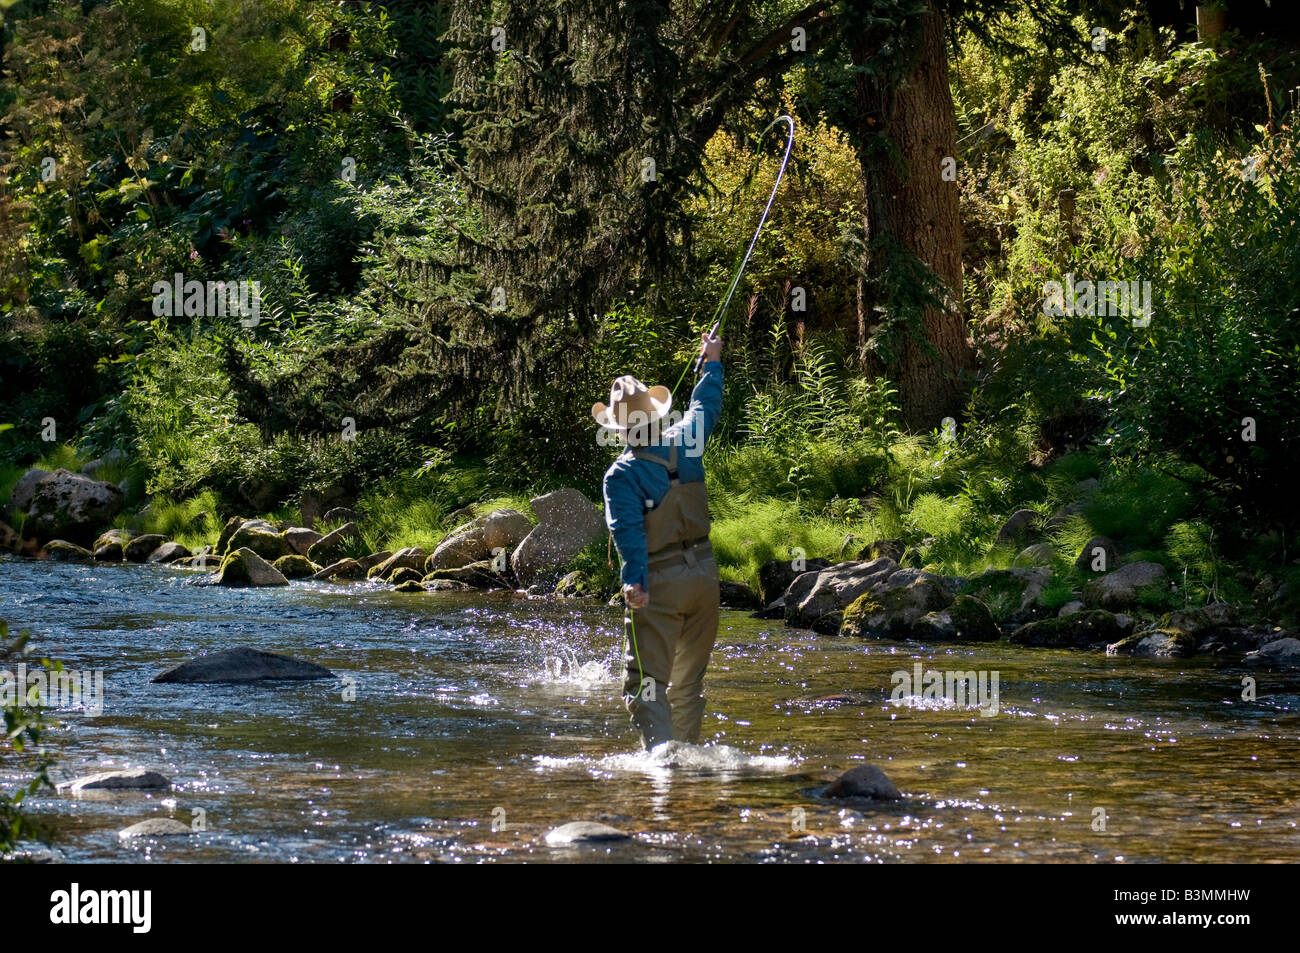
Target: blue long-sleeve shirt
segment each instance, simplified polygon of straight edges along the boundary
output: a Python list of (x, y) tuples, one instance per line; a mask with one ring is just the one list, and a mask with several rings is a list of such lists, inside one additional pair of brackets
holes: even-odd
[[(638, 459), (628, 449), (617, 457), (604, 476), (603, 485), (607, 523), (622, 561), (621, 579), (624, 585), (640, 584), (647, 589), (648, 556), (644, 523), (647, 499), (657, 506), (668, 492), (670, 483), (666, 468), (650, 461)], [(703, 372), (693, 391), (689, 407), (681, 420), (664, 429), (657, 442), (643, 449), (668, 462), (670, 446), (678, 446), (678, 477), (680, 483), (701, 482), (705, 479), (702, 457), (704, 446), (720, 415), (722, 404), (723, 366), (719, 360), (703, 364)]]

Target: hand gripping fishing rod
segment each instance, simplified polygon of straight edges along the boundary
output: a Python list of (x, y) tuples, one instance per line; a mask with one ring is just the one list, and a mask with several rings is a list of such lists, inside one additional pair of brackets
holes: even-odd
[[(759, 238), (772, 206), (790, 158), (794, 141), (795, 128), (793, 119), (788, 115), (781, 115), (767, 125), (758, 136), (759, 141), (777, 124), (784, 121), (789, 126), (788, 139), (783, 158), (779, 167), (773, 187), (749, 245), (744, 251), (729, 287), (713, 316), (714, 320), (709, 333), (710, 338), (719, 331), (732, 298)], [(699, 376), (703, 362), (703, 351), (684, 370), (673, 388), (674, 393), (684, 378), (688, 369), (693, 367), (695, 377)]]

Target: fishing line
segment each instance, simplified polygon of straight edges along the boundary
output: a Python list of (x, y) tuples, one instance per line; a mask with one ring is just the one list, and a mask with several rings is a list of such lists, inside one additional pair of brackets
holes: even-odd
[[(710, 336), (717, 335), (745, 268), (756, 245), (771, 209), (790, 158), (794, 142), (795, 128), (793, 119), (788, 115), (781, 115), (766, 126), (758, 136), (760, 142), (767, 132), (782, 121), (787, 122), (789, 129), (788, 139), (785, 150), (773, 187), (752, 238), (741, 258), (732, 280), (722, 300), (714, 313)], [(672, 388), (673, 392), (677, 391), (688, 372), (693, 366), (698, 377), (703, 361), (702, 353), (683, 369), (682, 374)], [(756, 157), (756, 167), (762, 157)]]

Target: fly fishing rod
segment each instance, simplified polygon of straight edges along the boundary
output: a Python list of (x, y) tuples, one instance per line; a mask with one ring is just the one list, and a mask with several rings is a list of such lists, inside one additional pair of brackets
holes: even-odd
[[(767, 132), (779, 123), (784, 122), (788, 125), (788, 138), (783, 158), (779, 167), (772, 189), (751, 240), (744, 250), (729, 286), (713, 316), (714, 319), (709, 333), (710, 337), (716, 335), (720, 329), (728, 308), (748, 262), (758, 241), (773, 204), (790, 158), (794, 142), (795, 128), (793, 119), (788, 115), (781, 115), (766, 126), (758, 136), (760, 142)], [(694, 367), (694, 376), (699, 377), (703, 362), (702, 351), (684, 370), (673, 388), (674, 393), (685, 378), (687, 371)]]

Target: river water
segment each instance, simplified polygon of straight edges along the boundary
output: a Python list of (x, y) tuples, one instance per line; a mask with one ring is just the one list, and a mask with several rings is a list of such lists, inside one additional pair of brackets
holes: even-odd
[[(0, 618), (33, 633), (37, 654), (60, 659), (68, 670), (104, 670), (104, 711), (57, 710), (60, 727), (48, 736), (61, 778), (121, 767), (147, 767), (173, 778), (172, 792), (72, 796), (47, 791), (27, 803), (58, 832), (53, 855), (72, 861), (659, 862), (1300, 861), (1300, 677), (1253, 672), (1237, 661), (1132, 659), (995, 644), (970, 648), (840, 640), (725, 611), (709, 678), (704, 746), (660, 756), (642, 753), (620, 702), (615, 667), (620, 613), (587, 600), (530, 600), (514, 594), (396, 593), (368, 584), (297, 583), (276, 590), (194, 587), (192, 572), (152, 566), (83, 566), (0, 558)], [(280, 652), (328, 666), (339, 679), (237, 686), (150, 684), (154, 674), (199, 654), (239, 646)], [(997, 713), (939, 698), (892, 698), (896, 672), (912, 673), (917, 662), (926, 670), (998, 673)], [(881, 766), (905, 796), (884, 806), (818, 799), (826, 781), (861, 762)], [(628, 841), (553, 848), (544, 839), (553, 826), (577, 819), (602, 821), (636, 835)], [(170, 817), (204, 829), (190, 837), (122, 841), (116, 832), (148, 817)], [(10, 788), (20, 776), (13, 759), (0, 764), (0, 783)], [(1256, 677), (1256, 700), (1243, 701), (1243, 676)]]

